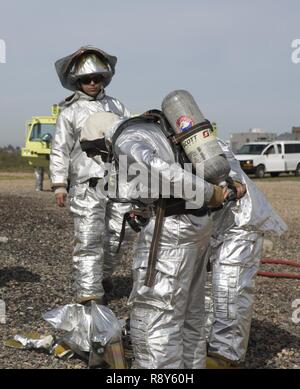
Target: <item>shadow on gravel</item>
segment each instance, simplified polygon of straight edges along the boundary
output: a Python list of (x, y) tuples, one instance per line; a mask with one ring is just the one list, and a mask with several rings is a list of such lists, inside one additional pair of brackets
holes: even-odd
[(114, 287), (113, 296), (114, 298), (118, 298), (129, 297), (132, 287), (133, 282), (131, 277), (126, 277), (128, 276), (123, 277), (117, 276), (113, 276), (113, 281)]
[(300, 349), (300, 337), (297, 336), (279, 327), (279, 325), (275, 325), (269, 322), (264, 322), (253, 318), (252, 323), (247, 356), (247, 360), (259, 361), (258, 365), (252, 367), (259, 368), (272, 368), (277, 367), (275, 363), (270, 363), (270, 360), (274, 359), (284, 348)]
[(6, 268), (0, 269), (0, 287), (1, 287), (5, 286), (8, 282), (12, 281), (23, 282), (39, 282), (40, 280), (40, 276), (28, 270), (23, 267), (8, 267)]

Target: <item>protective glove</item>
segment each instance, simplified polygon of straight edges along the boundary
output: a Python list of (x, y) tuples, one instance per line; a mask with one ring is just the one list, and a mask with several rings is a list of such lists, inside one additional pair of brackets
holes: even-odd
[(67, 189), (64, 187), (57, 187), (54, 192), (55, 194), (55, 199), (56, 203), (59, 207), (63, 207), (65, 206), (65, 202), (67, 197)]
[(238, 181), (233, 181), (234, 186), (236, 190), (236, 198), (239, 199), (243, 197), (246, 193), (247, 192), (246, 185)]
[(223, 187), (218, 186), (214, 185), (214, 191), (212, 196), (207, 205), (213, 208), (216, 208), (221, 206), (226, 198), (228, 194), (228, 190), (227, 186)]

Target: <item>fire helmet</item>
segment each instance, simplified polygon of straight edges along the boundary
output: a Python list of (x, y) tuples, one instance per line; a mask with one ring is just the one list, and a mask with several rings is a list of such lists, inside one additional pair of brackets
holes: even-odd
[(55, 64), (56, 70), (61, 82), (64, 87), (73, 91), (77, 90), (77, 82), (80, 77), (87, 75), (100, 74), (103, 78), (103, 86), (106, 87), (110, 82), (115, 72), (115, 67), (117, 60), (117, 58), (108, 54), (102, 50), (89, 46), (84, 46), (69, 56), (59, 59)]

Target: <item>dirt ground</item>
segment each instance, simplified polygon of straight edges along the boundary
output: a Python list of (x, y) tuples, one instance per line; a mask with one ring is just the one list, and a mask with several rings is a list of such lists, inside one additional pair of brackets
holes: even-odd
[[(67, 361), (59, 360), (43, 352), (13, 349), (4, 346), (3, 341), (19, 333), (36, 331), (42, 334), (59, 334), (43, 320), (42, 313), (58, 306), (73, 302), (73, 296), (71, 280), (71, 260), (73, 233), (72, 220), (67, 209), (59, 209), (55, 207), (52, 193), (49, 186), (49, 181), (45, 180), (45, 190), (41, 192), (34, 192), (34, 177), (30, 174), (0, 173), (0, 295), (5, 299), (7, 310), (7, 324), (0, 324), (0, 368), (86, 368), (86, 363), (77, 357)], [(299, 323), (293, 322), (292, 315), (295, 310), (292, 306), (293, 301), (300, 298), (300, 280), (257, 277), (255, 302), (252, 326), (247, 357), (245, 364), (245, 368), (300, 368), (300, 314), (294, 315)], [(263, 179), (254, 181), (288, 225), (289, 231), (280, 238), (272, 238), (274, 245), (273, 249), (267, 252), (264, 257), (294, 260), (300, 263), (300, 179), (288, 178), (282, 179)], [(121, 264), (114, 275), (115, 293), (111, 301), (110, 306), (119, 318), (125, 318), (129, 312), (126, 303), (130, 290), (131, 277), (130, 266), (131, 251), (127, 249)], [(261, 265), (263, 270), (295, 272), (299, 270), (282, 266)]]

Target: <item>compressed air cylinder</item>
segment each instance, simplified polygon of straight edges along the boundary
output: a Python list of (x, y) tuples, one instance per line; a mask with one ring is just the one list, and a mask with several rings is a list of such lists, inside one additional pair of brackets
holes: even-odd
[[(218, 185), (224, 185), (230, 171), (230, 167), (228, 162), (223, 154), (222, 150), (218, 143), (216, 138), (210, 129), (208, 128), (192, 134), (180, 143), (189, 159), (196, 167), (196, 164), (203, 164), (204, 179), (213, 184)], [(175, 90), (167, 95), (162, 102), (162, 110), (173, 129), (177, 133), (187, 132), (194, 126), (205, 121), (204, 116), (200, 110), (193, 97), (190, 93), (184, 90)]]

